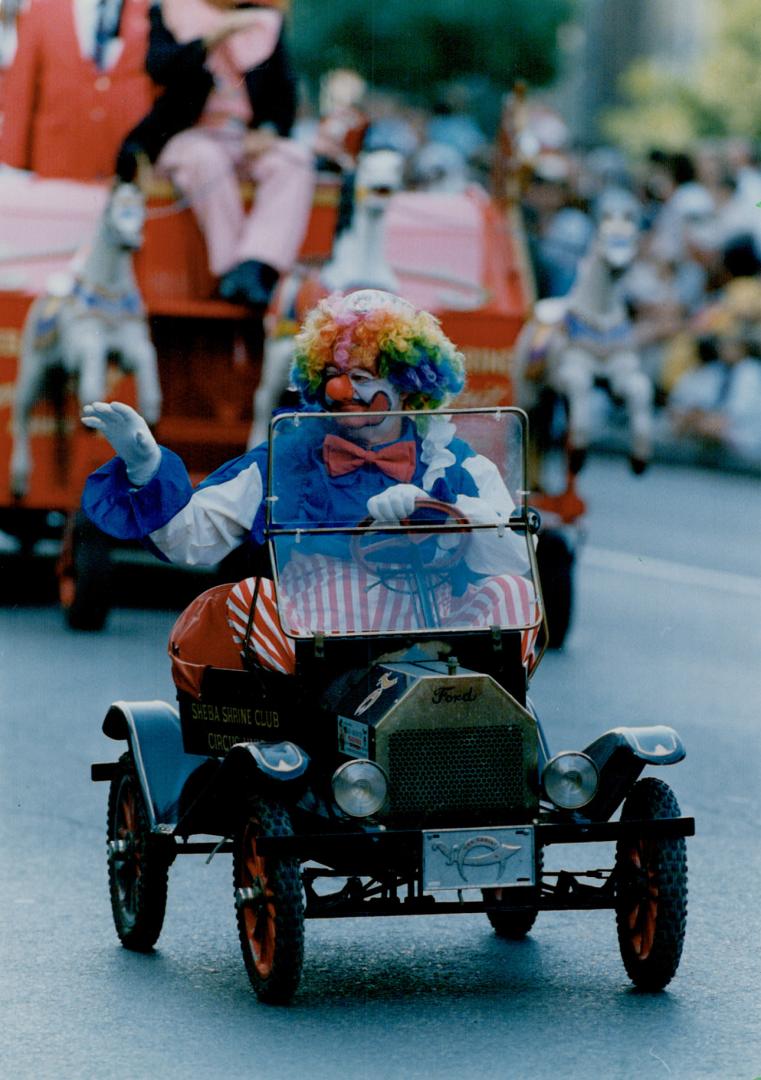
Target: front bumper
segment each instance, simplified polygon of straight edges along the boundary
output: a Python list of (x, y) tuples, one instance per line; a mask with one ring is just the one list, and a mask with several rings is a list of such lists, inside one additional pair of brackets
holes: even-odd
[[(365, 915), (399, 915), (491, 911), (608, 909), (616, 907), (616, 875), (612, 868), (577, 871), (543, 871), (539, 881), (519, 874), (494, 885), (495, 879), (458, 882), (455, 872), (437, 887), (426, 880), (424, 851), (435, 830), (405, 830), (329, 833), (260, 838), (258, 846), (262, 855), (297, 858), (301, 863), (320, 863), (321, 868), (303, 870), (307, 899), (306, 917), (353, 917)], [(589, 823), (569, 822), (542, 823), (520, 827), (538, 856), (543, 847), (560, 844), (584, 844), (617, 841), (630, 837), (672, 840), (694, 835), (695, 825), (693, 817)], [(346, 878), (349, 883), (338, 891), (327, 895), (317, 893), (310, 884), (319, 877)], [(487, 827), (476, 830), (456, 830), (457, 835), (490, 834)], [(368, 888), (360, 885), (360, 878), (377, 878), (379, 887)]]
[[(396, 855), (420, 857), (423, 835), (432, 830), (383, 830), (362, 832), (306, 834), (280, 837), (262, 837), (259, 841), (260, 854), (296, 857), (302, 862), (312, 860), (321, 861), (320, 856), (332, 854), (326, 861), (329, 866), (335, 861), (356, 857), (386, 855), (393, 861)], [(667, 839), (691, 836), (696, 832), (694, 818), (681, 816), (677, 818), (602, 822), (596, 823), (561, 822), (543, 823), (521, 827), (532, 829), (537, 849), (557, 844), (595, 843), (618, 840), (627, 836), (644, 836)], [(489, 831), (482, 827), (479, 831)]]

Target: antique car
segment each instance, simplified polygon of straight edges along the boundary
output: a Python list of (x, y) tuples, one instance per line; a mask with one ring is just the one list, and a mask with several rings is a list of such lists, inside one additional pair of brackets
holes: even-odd
[[(500, 938), (521, 939), (544, 910), (614, 910), (623, 965), (636, 987), (657, 992), (669, 982), (678, 968), (685, 931), (687, 892), (686, 842), (695, 822), (682, 814), (669, 786), (642, 770), (677, 763), (686, 753), (677, 732), (664, 725), (612, 728), (581, 749), (552, 752), (527, 689), (547, 642), (535, 552), (538, 515), (526, 501), (526, 415), (513, 407), (405, 414), (425, 432), (443, 424), (494, 470), (492, 493), (503, 512), (469, 517), (449, 500), (420, 501), (410, 518), (398, 522), (313, 520), (305, 510), (307, 475), (294, 466), (293, 439), (320, 439), (335, 419), (323, 413), (282, 413), (271, 423), (266, 532), (280, 621), (295, 654), (295, 674), (266, 670), (251, 655), (248, 626), (241, 664), (221, 666), (212, 642), (206, 654), (172, 636), (169, 648), (178, 701), (117, 701), (107, 710), (103, 733), (128, 747), (117, 762), (93, 764), (92, 779), (109, 781), (107, 844), (110, 897), (117, 934), (127, 949), (149, 952), (161, 934), (170, 865), (179, 854), (232, 855), (235, 911), (246, 971), (261, 1002), (290, 1002), (301, 978), (305, 919), (372, 915), (483, 914)], [(615, 845), (607, 866), (582, 872), (545, 868), (545, 847), (602, 842)], [(496, 588), (503, 606), (478, 601)]]

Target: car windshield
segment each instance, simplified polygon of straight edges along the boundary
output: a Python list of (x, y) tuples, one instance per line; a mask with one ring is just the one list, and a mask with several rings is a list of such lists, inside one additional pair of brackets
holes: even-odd
[[(540, 611), (526, 522), (524, 451), (526, 417), (518, 410), (501, 408), (374, 414), (372, 426), (394, 434), (388, 441), (361, 441), (356, 414), (285, 413), (273, 420), (270, 441), (267, 523), (281, 621), (288, 636), (388, 634), (431, 631), (462, 631), (492, 627), (523, 629), (539, 625)], [(393, 517), (400, 493), (407, 500), (403, 520)], [(378, 520), (378, 505), (385, 502), (382, 518)]]

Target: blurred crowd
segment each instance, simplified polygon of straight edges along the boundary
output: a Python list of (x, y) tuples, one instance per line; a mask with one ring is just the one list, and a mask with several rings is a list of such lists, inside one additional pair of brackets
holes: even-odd
[(582, 153), (569, 151), (566, 146), (541, 147), (528, 159), (522, 199), (532, 261), (539, 298), (568, 295), (595, 231), (595, 207), (606, 188), (625, 188), (639, 200), (641, 230), (637, 256), (619, 275), (615, 288), (629, 311), (640, 359), (655, 388), (660, 438), (668, 445), (692, 450), (706, 460), (761, 463), (761, 166), (756, 145), (748, 138), (698, 144), (688, 152), (668, 152), (654, 147), (643, 161), (632, 162), (616, 149), (604, 147)]

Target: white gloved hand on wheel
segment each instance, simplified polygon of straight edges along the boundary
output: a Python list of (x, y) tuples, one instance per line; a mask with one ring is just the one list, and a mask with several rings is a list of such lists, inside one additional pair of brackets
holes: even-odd
[(120, 402), (107, 403), (96, 402), (83, 406), (82, 424), (92, 429), (101, 431), (119, 457), (124, 461), (128, 477), (134, 487), (144, 486), (156, 473), (161, 461), (161, 451), (143, 417), (128, 405)]
[(430, 495), (420, 487), (412, 484), (402, 483), (390, 487), (384, 491), (370, 498), (367, 503), (367, 508), (370, 515), (375, 521), (399, 521), (410, 516), (414, 512), (416, 501), (420, 499), (430, 499)]

